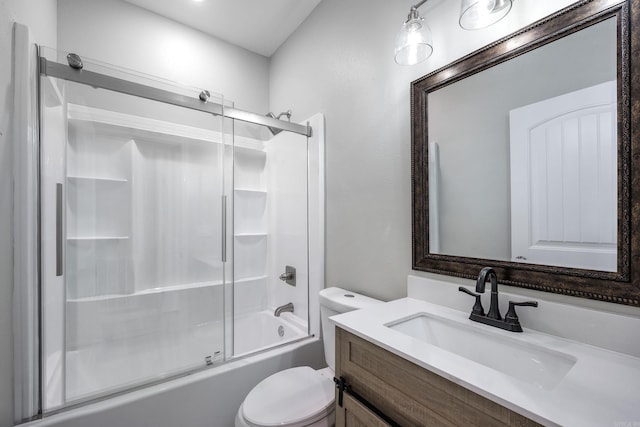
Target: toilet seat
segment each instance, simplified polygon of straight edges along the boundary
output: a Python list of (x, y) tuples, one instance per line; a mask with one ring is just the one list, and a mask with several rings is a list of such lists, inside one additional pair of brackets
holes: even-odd
[(244, 420), (254, 426), (267, 427), (299, 427), (306, 426), (326, 417), (334, 411), (334, 385), (332, 380), (309, 367), (305, 366), (285, 370), (275, 373), (258, 384), (247, 396), (241, 409)]

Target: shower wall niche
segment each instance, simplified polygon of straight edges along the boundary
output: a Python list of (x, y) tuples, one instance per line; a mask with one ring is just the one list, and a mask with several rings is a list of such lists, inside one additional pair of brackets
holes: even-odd
[(236, 137), (234, 159), (234, 243), (234, 291), (236, 295), (234, 308), (234, 312), (237, 316), (264, 310), (268, 304), (266, 288), (269, 273), (267, 265), (267, 250), (269, 241), (267, 201), (268, 193), (267, 154), (264, 142), (246, 137)]

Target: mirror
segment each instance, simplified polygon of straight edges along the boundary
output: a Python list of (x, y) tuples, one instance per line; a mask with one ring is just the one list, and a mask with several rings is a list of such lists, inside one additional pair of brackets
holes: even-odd
[(461, 80), (428, 93), (428, 105), (431, 178), (429, 184), (430, 253), (611, 271), (616, 271), (616, 118), (616, 19), (610, 18), (606, 20)]
[(633, 74), (639, 74), (628, 49), (638, 39), (633, 21), (637, 13), (627, 0), (611, 7), (611, 1), (582, 1), (412, 83), (413, 269), (473, 278), (484, 265), (495, 267), (501, 283), (640, 306), (640, 281), (633, 275), (631, 226), (637, 218), (630, 204), (631, 180), (638, 170), (630, 155), (638, 112), (631, 108)]

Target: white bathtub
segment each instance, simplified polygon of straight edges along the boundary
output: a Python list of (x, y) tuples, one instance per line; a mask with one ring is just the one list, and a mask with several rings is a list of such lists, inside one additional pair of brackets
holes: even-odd
[(288, 342), (297, 340), (307, 336), (305, 321), (288, 312), (282, 313), (280, 317), (275, 317), (272, 310), (243, 315), (236, 317), (234, 323), (234, 355), (241, 356), (252, 352), (259, 351)]
[[(244, 313), (233, 318), (233, 342), (229, 339), (226, 345), (234, 345), (225, 352), (225, 322), (230, 334), (231, 319), (223, 320), (223, 315), (211, 309), (223, 298), (221, 286), (202, 284), (195, 286), (163, 289), (156, 292), (142, 292), (124, 296), (114, 296), (74, 300), (67, 303), (67, 317), (72, 328), (67, 331), (67, 352), (52, 355), (60, 362), (57, 366), (66, 374), (65, 381), (47, 382), (47, 403), (44, 410), (59, 407), (63, 400), (72, 403), (115, 392), (158, 379), (158, 375), (173, 376), (206, 366), (207, 358), (216, 364), (224, 360), (224, 354), (241, 357), (306, 337), (307, 333), (306, 320), (287, 312), (276, 318), (272, 310)], [(186, 311), (180, 307), (190, 307)]]
[[(280, 370), (296, 366), (306, 365), (318, 368), (324, 366), (322, 343), (315, 337), (306, 338), (307, 332), (301, 321), (290, 313), (284, 313), (277, 319), (270, 310), (256, 313), (243, 315), (236, 318), (234, 332), (234, 352), (237, 356), (231, 361), (169, 381), (47, 416), (43, 419), (23, 425), (35, 427), (92, 427), (96, 426), (151, 427), (173, 427), (177, 426), (200, 427), (231, 427), (237, 410), (246, 395), (259, 381)], [(115, 368), (118, 372), (101, 372), (99, 377), (95, 373), (86, 379), (106, 378), (122, 376), (122, 368)]]
[[(214, 353), (217, 348), (209, 343), (222, 343), (223, 331), (222, 322), (207, 322), (186, 330), (176, 336), (160, 336), (160, 340), (151, 334), (136, 336), (127, 340), (116, 340), (89, 346), (81, 350), (68, 351), (66, 360), (68, 376), (66, 381), (67, 399), (72, 400), (81, 399), (101, 391), (117, 390), (132, 384), (153, 380), (160, 373), (171, 375), (179, 372), (190, 365), (196, 368), (205, 364), (205, 355)], [(236, 316), (234, 323), (233, 358), (244, 357), (248, 355), (304, 338), (308, 335), (304, 321), (291, 313), (285, 313), (276, 318), (270, 310)], [(219, 360), (223, 356), (220, 347)]]

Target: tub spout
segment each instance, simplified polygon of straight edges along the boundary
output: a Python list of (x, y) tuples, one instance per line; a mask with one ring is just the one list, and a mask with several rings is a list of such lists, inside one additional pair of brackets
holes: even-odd
[(282, 312), (294, 312), (294, 307), (293, 303), (290, 302), (275, 309), (274, 314), (274, 316), (279, 317)]

